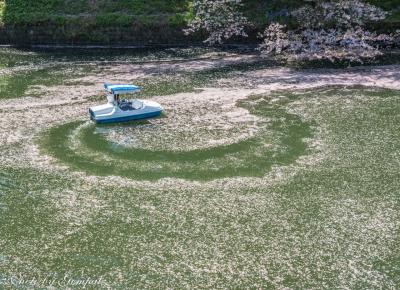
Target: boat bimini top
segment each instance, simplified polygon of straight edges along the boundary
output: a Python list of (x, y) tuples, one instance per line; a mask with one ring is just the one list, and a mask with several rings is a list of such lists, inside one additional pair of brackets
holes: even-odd
[(104, 84), (105, 90), (109, 93), (114, 95), (127, 94), (138, 92), (142, 91), (141, 90), (141, 87), (135, 85), (127, 84), (121, 84), (117, 85), (111, 84)]

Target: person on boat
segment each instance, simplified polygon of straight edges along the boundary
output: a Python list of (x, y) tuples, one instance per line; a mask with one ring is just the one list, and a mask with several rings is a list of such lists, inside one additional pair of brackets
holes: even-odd
[(115, 96), (115, 100), (117, 103), (118, 105), (120, 101), (119, 97), (119, 94), (116, 94)]

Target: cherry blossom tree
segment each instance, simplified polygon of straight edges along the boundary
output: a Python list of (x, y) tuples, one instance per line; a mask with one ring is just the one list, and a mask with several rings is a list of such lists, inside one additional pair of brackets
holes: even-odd
[(248, 21), (239, 10), (241, 4), (241, 0), (194, 0), (193, 5), (194, 16), (188, 27), (185, 31), (186, 35), (194, 32), (203, 30), (207, 32), (209, 36), (204, 42), (210, 44), (220, 44), (234, 36), (248, 37), (245, 31), (245, 27), (250, 23)]
[(360, 61), (364, 58), (372, 58), (380, 54), (378, 43), (382, 43), (390, 41), (391, 37), (388, 35), (378, 34), (368, 31), (365, 27), (367, 22), (378, 21), (386, 18), (386, 12), (375, 6), (366, 3), (360, 0), (342, 0), (320, 1), (316, 0), (290, 12), (289, 16), (296, 22), (296, 29), (289, 29), (284, 25), (277, 23), (271, 23), (260, 36), (263, 40), (259, 48), (263, 53), (271, 55), (283, 55), (300, 59), (329, 59), (333, 61), (344, 59), (354, 61)]
[[(364, 58), (372, 58), (380, 54), (379, 44), (392, 42), (392, 36), (371, 32), (366, 29), (366, 23), (383, 20), (387, 13), (381, 9), (362, 0), (303, 0), (307, 3), (296, 9), (287, 12), (287, 22), (295, 22), (288, 28), (285, 23), (272, 22), (260, 36), (262, 40), (259, 49), (263, 54), (272, 55), (282, 55), (289, 58), (306, 59), (329, 59), (333, 61), (344, 59), (360, 61)], [(194, 0), (193, 5), (194, 16), (185, 32), (189, 34), (199, 30), (208, 32), (208, 38), (204, 41), (209, 44), (219, 44), (234, 36), (247, 36), (245, 29), (250, 23), (240, 11), (241, 0)]]

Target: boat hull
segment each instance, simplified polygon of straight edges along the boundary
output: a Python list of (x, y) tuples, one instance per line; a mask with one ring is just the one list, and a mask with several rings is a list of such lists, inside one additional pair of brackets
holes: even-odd
[(104, 119), (96, 119), (91, 113), (91, 119), (97, 123), (98, 124), (104, 124), (122, 122), (126, 122), (130, 121), (137, 120), (152, 118), (159, 116), (160, 116), (162, 111), (161, 110), (159, 111), (149, 112), (131, 115), (125, 116), (115, 117)]
[(89, 108), (90, 118), (94, 121), (99, 124), (115, 123), (120, 122), (125, 122), (135, 120), (146, 119), (156, 117), (160, 115), (163, 111), (163, 107), (159, 104), (153, 101), (149, 100), (141, 100), (135, 99), (128, 101), (124, 100), (120, 102), (109, 102), (105, 104), (92, 107)]

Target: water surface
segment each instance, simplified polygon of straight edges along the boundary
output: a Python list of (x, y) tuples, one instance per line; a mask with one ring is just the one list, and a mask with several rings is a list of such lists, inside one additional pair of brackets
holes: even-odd
[[(400, 141), (399, 134), (400, 112), (399, 91), (372, 87), (348, 86), (324, 86), (319, 88), (280, 90), (260, 89), (271, 81), (270, 77), (261, 77), (269, 63), (207, 65), (191, 61), (211, 52), (179, 50), (103, 53), (91, 51), (86, 53), (23, 51), (1, 50), (0, 121), (0, 281), (7, 281), (17, 275), (29, 279), (51, 276), (60, 281), (66, 275), (72, 278), (102, 278), (102, 286), (115, 289), (138, 288), (378, 288), (396, 288), (399, 284), (399, 156)], [(104, 100), (96, 90), (104, 78), (138, 81), (149, 86), (144, 98), (153, 98), (165, 104), (167, 110), (162, 118), (133, 123), (98, 126), (88, 120), (87, 107)], [(159, 60), (175, 62), (176, 70), (165, 70)], [(237, 86), (228, 86), (221, 79), (231, 79)], [(120, 69), (112, 72), (110, 62)]]

